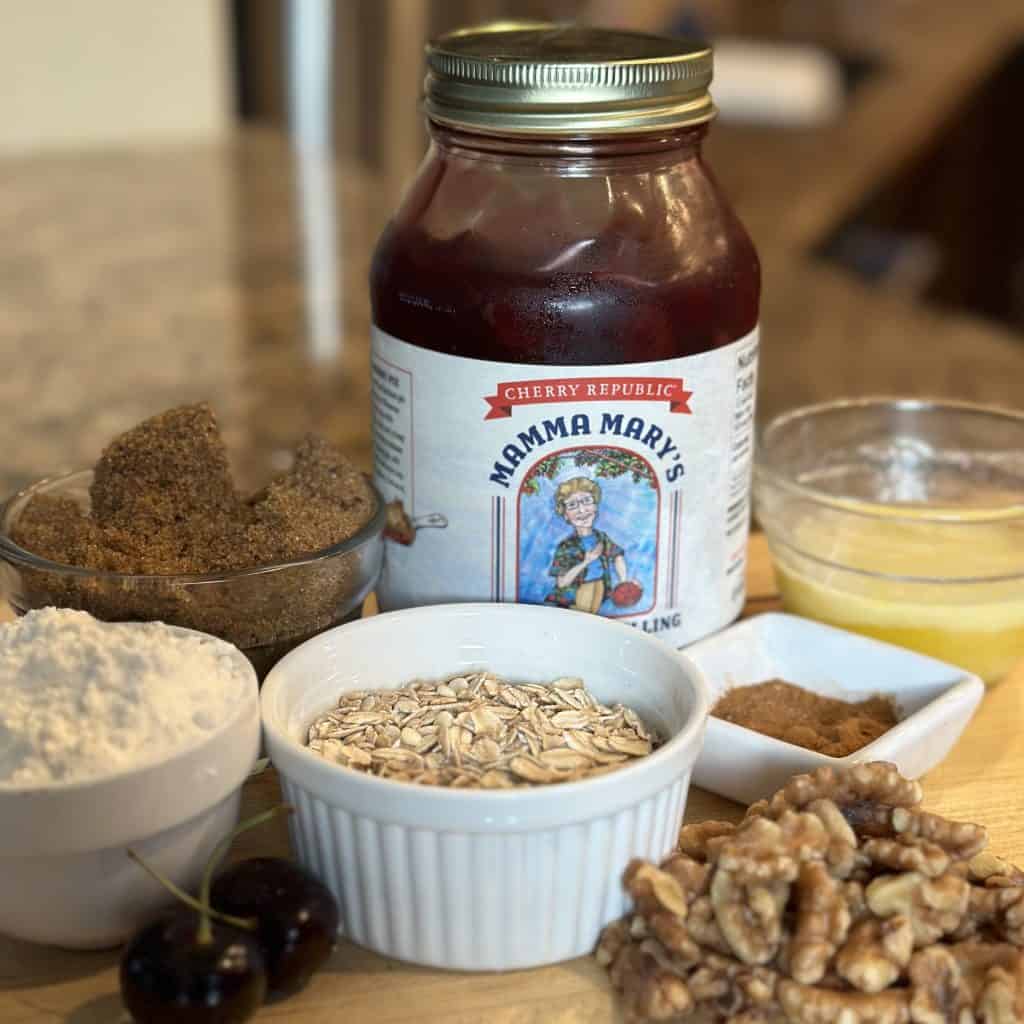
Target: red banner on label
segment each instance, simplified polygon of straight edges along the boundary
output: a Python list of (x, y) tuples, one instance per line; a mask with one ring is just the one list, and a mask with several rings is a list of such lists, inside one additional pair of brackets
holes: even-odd
[(511, 417), (513, 406), (574, 402), (663, 401), (668, 403), (670, 413), (693, 414), (688, 404), (693, 392), (685, 390), (683, 379), (647, 377), (591, 377), (509, 382), (499, 384), (495, 395), (483, 397), (490, 406), (484, 420)]

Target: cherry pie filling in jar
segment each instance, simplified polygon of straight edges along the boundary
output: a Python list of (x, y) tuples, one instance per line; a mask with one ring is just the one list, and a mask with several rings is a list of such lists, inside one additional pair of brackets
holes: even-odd
[(389, 540), (378, 598), (383, 609), (453, 601), (513, 601), (546, 604), (614, 617), (681, 646), (728, 624), (742, 609), (756, 386), (760, 273), (755, 249), (704, 162), (700, 149), (715, 111), (708, 92), (713, 62), (709, 48), (672, 39), (572, 26), (504, 26), (455, 32), (430, 44), (425, 105), (431, 141), (425, 160), (377, 244), (371, 272), (375, 481), (389, 505)]

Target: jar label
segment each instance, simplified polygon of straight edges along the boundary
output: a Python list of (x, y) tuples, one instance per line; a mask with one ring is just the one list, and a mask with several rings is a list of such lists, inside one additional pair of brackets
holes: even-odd
[(680, 646), (724, 626), (740, 612), (744, 600), (758, 344), (758, 330), (723, 348), (675, 360), (590, 367), (524, 365), (447, 356), (403, 342), (376, 328), (373, 333), (372, 376), (376, 484), (388, 504), (387, 548), (378, 597), (384, 610), (449, 601), (514, 601), (570, 607), (614, 617)]

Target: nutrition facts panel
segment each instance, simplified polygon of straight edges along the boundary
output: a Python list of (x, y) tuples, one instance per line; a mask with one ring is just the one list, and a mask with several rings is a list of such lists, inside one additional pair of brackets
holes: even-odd
[(377, 482), (393, 493), (388, 497), (400, 499), (406, 508), (412, 508), (414, 500), (414, 477), (412, 465), (412, 373), (376, 357), (372, 365), (372, 396), (374, 431), (374, 469)]
[(758, 346), (756, 340), (753, 345), (740, 349), (735, 355), (734, 400), (729, 451), (729, 467), (725, 529), (729, 546), (726, 571), (731, 583), (731, 596), (735, 601), (742, 598), (750, 508), (749, 500), (754, 441), (754, 424), (757, 383)]
[(726, 521), (727, 534), (731, 537), (738, 532), (745, 534), (748, 514), (749, 484), (754, 442), (754, 426), (758, 349), (756, 343), (736, 353), (735, 393), (729, 456), (729, 497)]

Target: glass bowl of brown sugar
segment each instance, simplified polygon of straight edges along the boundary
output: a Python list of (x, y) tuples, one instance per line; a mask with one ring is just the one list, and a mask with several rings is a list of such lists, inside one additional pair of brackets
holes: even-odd
[(84, 513), (90, 509), (93, 470), (86, 470), (39, 481), (9, 499), (0, 509), (0, 582), (3, 596), (18, 615), (45, 606), (77, 608), (106, 621), (161, 621), (215, 635), (239, 647), (253, 664), (260, 679), (292, 648), (326, 629), (360, 616), (363, 603), (379, 578), (383, 555), (384, 503), (367, 480), (377, 505), (370, 518), (349, 538), (317, 551), (278, 562), (209, 573), (145, 574), (103, 570), (57, 562), (27, 549), (13, 539), (27, 507), (37, 495), (72, 503)]

